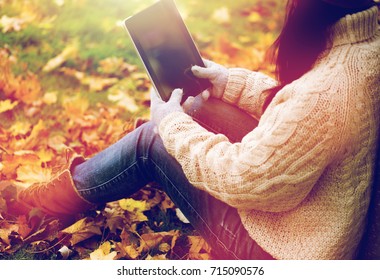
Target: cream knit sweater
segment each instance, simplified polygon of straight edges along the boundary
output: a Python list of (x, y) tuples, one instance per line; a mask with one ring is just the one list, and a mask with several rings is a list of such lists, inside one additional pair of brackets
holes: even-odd
[(230, 69), (228, 82), (223, 98), (224, 102), (232, 103), (260, 119), (259, 125), (239, 143), (231, 144), (224, 135), (216, 135), (205, 130), (184, 113), (171, 113), (160, 123), (159, 132), (169, 153), (179, 161), (189, 181), (195, 186), (238, 209), (243, 223), (252, 238), (265, 250), (277, 259), (349, 259), (354, 257), (357, 246), (361, 238), (370, 197), (370, 191), (379, 123), (380, 91), (380, 35), (377, 22), (378, 9), (374, 7), (366, 11), (347, 16), (334, 25), (331, 31), (331, 41), (328, 48), (318, 60), (313, 69), (297, 80), (283, 88), (262, 115), (263, 91), (274, 86), (277, 82), (265, 75), (243, 69)]

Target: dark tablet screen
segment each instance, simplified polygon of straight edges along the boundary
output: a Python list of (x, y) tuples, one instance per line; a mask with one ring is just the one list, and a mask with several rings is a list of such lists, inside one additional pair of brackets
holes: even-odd
[(191, 68), (194, 65), (204, 66), (202, 59), (173, 1), (171, 0), (161, 0), (139, 13), (125, 20), (125, 25), (147, 70), (150, 77), (156, 89), (163, 100), (167, 101), (175, 88), (181, 88), (185, 91), (183, 101), (190, 95), (194, 96), (211, 86), (210, 81), (203, 79), (198, 79), (192, 75)]

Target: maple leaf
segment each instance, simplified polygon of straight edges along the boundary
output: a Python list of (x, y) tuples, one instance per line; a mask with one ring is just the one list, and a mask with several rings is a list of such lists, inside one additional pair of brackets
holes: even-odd
[(12, 102), (11, 100), (7, 99), (3, 101), (0, 101), (0, 113), (6, 112), (7, 111), (12, 110), (17, 106), (19, 102), (17, 101)]
[(110, 252), (112, 247), (111, 244), (108, 240), (100, 245), (98, 249), (97, 249), (91, 253), (90, 254), (90, 259), (93, 260), (112, 260), (116, 258), (117, 252), (115, 251)]
[(83, 72), (78, 71), (74, 69), (66, 68), (62, 68), (61, 71), (62, 72), (67, 75), (75, 78), (83, 85), (85, 85), (89, 87), (90, 91), (100, 91), (111, 86), (115, 84), (120, 80), (116, 78), (104, 78), (97, 76), (93, 76), (87, 75)]
[(44, 168), (38, 165), (21, 165), (21, 166), (17, 168), (17, 181), (22, 183), (21, 185), (25, 187), (28, 187), (35, 183), (47, 182), (51, 179), (52, 171), (50, 168)]
[[(177, 230), (172, 230), (168, 232), (160, 232), (146, 233), (141, 235), (140, 238), (141, 238), (140, 242), (141, 242), (140, 246), (142, 247), (142, 251), (148, 251), (157, 247), (165, 240), (164, 244), (165, 243), (171, 242), (172, 239), (179, 236), (179, 231)], [(170, 247), (170, 248), (174, 247), (175, 241)]]
[(78, 94), (76, 95), (72, 97), (67, 97), (63, 99), (62, 104), (63, 108), (64, 108), (69, 116), (81, 118), (88, 109), (90, 104), (88, 99), (83, 97)]
[(9, 129), (9, 133), (10, 131), (13, 136), (18, 136), (18, 135), (22, 136), (27, 134), (30, 130), (31, 129), (31, 125), (29, 122), (25, 121), (16, 121)]
[(112, 93), (108, 94), (108, 100), (109, 100), (116, 103), (119, 106), (126, 109), (128, 111), (132, 113), (136, 112), (140, 109), (138, 105), (136, 104), (135, 99), (131, 97), (124, 92), (120, 90), (119, 91)]
[(119, 200), (119, 204), (122, 209), (127, 211), (130, 215), (130, 218), (129, 216), (131, 222), (138, 221), (138, 222), (147, 221), (148, 219), (143, 213), (143, 211), (146, 211), (150, 209), (150, 208), (146, 201), (138, 201), (131, 198), (127, 198), (129, 199), (125, 199)]
[(36, 125), (34, 125), (30, 134), (25, 140), (23, 144), (23, 147), (26, 149), (32, 149), (36, 147), (37, 145), (37, 144), (41, 143), (41, 139), (44, 139), (44, 137), (40, 137), (40, 136), (45, 130), (45, 125), (42, 119), (40, 119)]
[(126, 76), (131, 73), (136, 71), (137, 70), (137, 66), (126, 63), (123, 58), (115, 57), (110, 57), (105, 59), (104, 59), (99, 62), (98, 72), (101, 73), (111, 75), (121, 75)]
[(71, 245), (74, 245), (95, 235), (100, 235), (103, 233), (100, 229), (100, 223), (89, 217), (85, 217), (72, 225), (61, 231), (63, 233), (69, 234), (71, 235), (70, 242)]
[(34, 152), (26, 151), (19, 151), (12, 154), (3, 154), (2, 157), (3, 168), (2, 169), (2, 173), (6, 178), (11, 179), (15, 176), (17, 168), (22, 165), (34, 165), (39, 162), (38, 157), (38, 156), (33, 153)]
[(124, 215), (124, 211), (120, 208), (114, 208), (110, 207), (110, 202), (108, 205), (103, 211), (106, 218), (106, 227), (108, 227), (111, 233), (116, 233), (118, 229), (122, 230), (124, 228), (127, 221), (125, 216)]
[(200, 236), (188, 236), (189, 241), (191, 245), (190, 249), (189, 250), (189, 257), (192, 259), (201, 259), (203, 260), (212, 258), (210, 254), (211, 248), (205, 240)]
[(41, 85), (37, 76), (31, 72), (27, 72), (26, 76), (21, 76), (15, 77), (12, 75), (10, 76), (4, 89), (5, 95), (9, 97), (11, 96), (18, 100), (23, 102), (27, 104), (31, 104), (40, 98), (42, 91)]

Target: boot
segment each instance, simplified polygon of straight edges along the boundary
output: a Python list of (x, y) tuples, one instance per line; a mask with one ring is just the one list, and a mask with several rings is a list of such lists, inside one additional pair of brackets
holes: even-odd
[(74, 156), (61, 171), (48, 182), (42, 183), (37, 183), (28, 188), (21, 191), (18, 195), (18, 202), (23, 205), (29, 208), (38, 208), (47, 214), (55, 217), (62, 218), (80, 213), (90, 209), (95, 208), (95, 205), (89, 202), (80, 196), (74, 184), (71, 174), (71, 169), (84, 161), (84, 157)]

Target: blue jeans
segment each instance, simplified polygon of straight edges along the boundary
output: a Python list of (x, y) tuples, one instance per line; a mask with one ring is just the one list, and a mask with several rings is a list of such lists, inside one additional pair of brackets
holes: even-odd
[[(197, 231), (205, 238), (212, 248), (214, 257), (218, 259), (271, 259), (272, 257), (267, 253), (250, 237), (242, 224), (236, 209), (214, 198), (207, 193), (196, 188), (189, 183), (179, 163), (167, 152), (159, 135), (154, 132), (154, 123), (148, 122), (139, 127), (117, 142), (80, 165), (76, 166), (72, 172), (74, 182), (80, 194), (89, 201), (97, 204), (118, 200), (130, 196), (150, 182), (155, 182), (162, 186), (175, 205), (179, 208)], [(193, 107), (188, 113), (202, 125), (216, 132), (229, 132), (231, 141), (237, 141), (256, 126), (256, 122), (249, 116), (236, 108), (217, 100), (210, 100), (204, 103), (201, 99), (197, 99)], [(249, 125), (241, 118), (251, 119)], [(242, 124), (247, 126), (237, 127)]]

